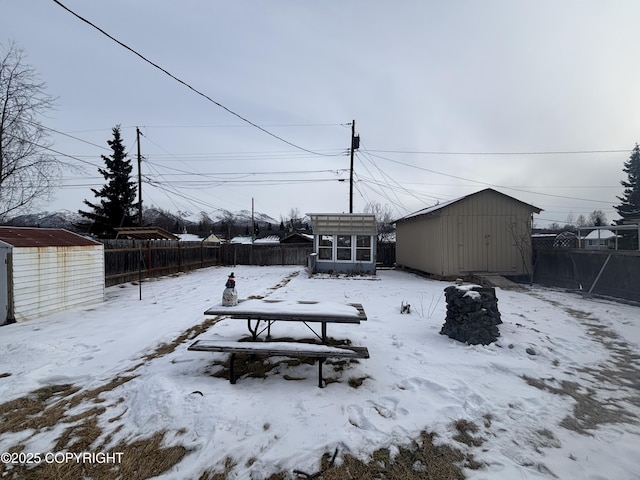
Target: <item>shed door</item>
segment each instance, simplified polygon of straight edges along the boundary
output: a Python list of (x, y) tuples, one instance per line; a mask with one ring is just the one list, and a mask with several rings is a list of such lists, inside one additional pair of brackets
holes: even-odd
[(8, 294), (9, 290), (8, 267), (8, 262), (9, 248), (5, 246), (0, 246), (0, 325), (6, 323), (8, 310)]

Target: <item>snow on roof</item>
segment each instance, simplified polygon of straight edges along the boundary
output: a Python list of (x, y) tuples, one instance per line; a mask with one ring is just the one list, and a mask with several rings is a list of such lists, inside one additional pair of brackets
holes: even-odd
[(464, 196), (423, 209), (408, 215), (400, 219), (396, 220), (396, 222), (428, 214), (441, 209), (475, 195), (485, 192), (492, 192), (528, 206), (536, 213), (540, 213), (542, 210), (539, 208), (521, 201), (513, 197), (509, 196), (490, 188), (488, 188), (483, 190)]
[(229, 242), (229, 243), (234, 244), (251, 244), (252, 242), (252, 237), (248, 236), (237, 236), (232, 238)]
[(606, 239), (615, 238), (616, 234), (612, 231), (607, 229), (597, 229), (599, 230), (594, 230), (584, 237), (586, 239)]
[(278, 244), (280, 243), (280, 239), (278, 235), (270, 235), (254, 240), (255, 245), (256, 244)]
[(181, 241), (194, 241), (201, 242), (203, 239), (197, 235), (193, 234), (184, 233), (182, 234), (177, 234), (177, 235)]

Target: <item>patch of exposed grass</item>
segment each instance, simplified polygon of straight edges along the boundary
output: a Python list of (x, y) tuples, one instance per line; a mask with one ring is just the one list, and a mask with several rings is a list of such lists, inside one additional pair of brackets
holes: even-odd
[(566, 381), (556, 382), (552, 379), (533, 378), (523, 374), (522, 378), (531, 386), (551, 393), (569, 396), (575, 401), (572, 414), (567, 416), (561, 421), (560, 426), (584, 435), (590, 435), (589, 431), (594, 429), (603, 424), (612, 424), (632, 422), (638, 420), (634, 414), (619, 406), (612, 400), (599, 400), (594, 391), (575, 382)]
[[(65, 479), (90, 478), (97, 480), (117, 478), (138, 479), (148, 478), (159, 475), (180, 461), (188, 451), (182, 446), (161, 446), (166, 432), (158, 432), (149, 438), (132, 441), (121, 440), (116, 446), (107, 450), (106, 446), (112, 443), (115, 434), (122, 430), (123, 425), (116, 425), (110, 433), (100, 441), (104, 433), (99, 421), (100, 417), (108, 413), (110, 408), (125, 402), (123, 397), (108, 405), (102, 393), (111, 392), (138, 375), (118, 375), (103, 384), (91, 389), (83, 390), (78, 386), (70, 384), (59, 384), (45, 386), (19, 398), (0, 404), (0, 434), (33, 430), (32, 436), (57, 425), (67, 424), (53, 446), (51, 451), (121, 453), (121, 461), (117, 463), (43, 463), (36, 466), (0, 465), (0, 477), (40, 479)], [(150, 354), (143, 357), (144, 361), (128, 369), (126, 373), (132, 373), (148, 361), (172, 352), (186, 340), (197, 336), (219, 320), (215, 317), (185, 331), (171, 343), (161, 345)], [(126, 411), (107, 419), (108, 424), (121, 421)], [(20, 444), (7, 447), (8, 451), (21, 452), (26, 446)]]
[(477, 425), (474, 423), (464, 419), (460, 419), (452, 423), (458, 433), (452, 438), (459, 442), (467, 445), (471, 447), (476, 447), (480, 446), (484, 443), (484, 439), (471, 435), (477, 433), (479, 429)]
[(321, 478), (325, 480), (370, 479), (391, 480), (460, 480), (465, 479), (462, 468), (479, 468), (480, 464), (474, 460), (472, 456), (450, 446), (434, 444), (435, 434), (423, 432), (418, 439), (407, 446), (400, 446), (396, 455), (391, 455), (389, 449), (382, 449), (376, 450), (368, 461), (363, 461), (349, 454), (343, 456), (337, 465), (330, 465), (331, 459), (329, 454), (324, 455), (321, 462), (321, 476), (312, 478)]
[(216, 317), (208, 319), (188, 329), (181, 334), (171, 343), (164, 343), (160, 345), (151, 353), (142, 358), (147, 361), (172, 353), (179, 346), (187, 340), (193, 339), (208, 330), (212, 326), (221, 320), (222, 317), (216, 315)]
[(353, 388), (357, 388), (361, 386), (364, 382), (366, 379), (370, 378), (369, 374), (364, 376), (360, 377), (350, 377), (348, 381), (348, 385)]

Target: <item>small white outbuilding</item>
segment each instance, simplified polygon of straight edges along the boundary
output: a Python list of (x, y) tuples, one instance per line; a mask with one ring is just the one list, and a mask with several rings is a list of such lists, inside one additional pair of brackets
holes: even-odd
[(104, 270), (104, 249), (101, 243), (62, 229), (29, 228), (25, 227), (0, 227), (0, 324), (22, 321), (78, 306), (101, 302), (104, 300), (105, 279)]

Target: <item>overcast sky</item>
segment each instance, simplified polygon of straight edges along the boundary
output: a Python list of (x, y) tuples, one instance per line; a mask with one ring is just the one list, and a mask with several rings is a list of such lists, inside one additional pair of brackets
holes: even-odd
[[(640, 43), (638, 39), (639, 1), (513, 1), (300, 1), (111, 0), (103, 1), (60, 0), (64, 5), (209, 98), (186, 87), (49, 0), (0, 0), (0, 43), (16, 42), (57, 100), (57, 106), (43, 122), (50, 130), (55, 150), (74, 157), (65, 159), (86, 169), (83, 175), (66, 171), (63, 184), (45, 209), (79, 210), (83, 199), (95, 200), (89, 188), (105, 183), (97, 172), (113, 127), (119, 123), (137, 175), (135, 126), (140, 127), (144, 204), (174, 211), (250, 210), (253, 197), (256, 209), (279, 220), (294, 208), (302, 213), (349, 212), (349, 151), (352, 119), (362, 142), (355, 158), (354, 213), (373, 200), (388, 206), (396, 217), (489, 187), (545, 210), (534, 218), (539, 226), (602, 209), (612, 222), (625, 175), (622, 169), (640, 135)], [(220, 105), (270, 132), (257, 129)]]

